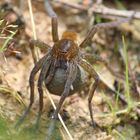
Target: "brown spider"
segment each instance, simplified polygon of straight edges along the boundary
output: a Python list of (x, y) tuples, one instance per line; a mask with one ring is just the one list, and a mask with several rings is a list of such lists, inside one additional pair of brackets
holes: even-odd
[[(104, 23), (97, 24), (97, 25), (91, 28), (91, 29), (85, 38), (79, 46), (77, 43), (77, 36), (76, 32), (68, 31), (64, 32), (61, 39), (59, 39), (58, 32), (58, 26), (57, 17), (56, 15), (50, 6), (48, 2), (45, 2), (48, 12), (52, 18), (52, 36), (54, 44), (52, 48), (48, 45), (44, 43), (37, 40), (32, 40), (30, 44), (32, 48), (33, 45), (39, 46), (45, 48), (48, 50), (47, 54), (37, 62), (31, 72), (29, 80), (30, 88), (30, 103), (28, 107), (23, 115), (20, 119), (17, 124), (17, 126), (21, 124), (29, 112), (34, 101), (34, 86), (35, 76), (39, 70), (41, 71), (39, 77), (38, 81), (39, 103), (39, 111), (37, 119), (37, 125), (39, 121), (42, 113), (43, 105), (43, 89), (42, 87), (44, 82), (48, 90), (53, 94), (61, 96), (60, 100), (55, 111), (54, 110), (53, 118), (56, 119), (66, 97), (67, 97), (73, 94), (84, 86), (85, 80), (86, 78), (83, 76), (87, 73), (86, 72), (95, 79), (91, 84), (89, 92), (88, 103), (89, 111), (93, 126), (94, 126), (94, 122), (91, 102), (95, 91), (100, 81), (100, 79), (97, 73), (94, 69), (92, 65), (91, 65), (84, 59), (80, 49), (86, 47), (88, 43), (93, 37), (96, 32), (100, 27), (104, 28), (109, 27), (114, 27), (121, 23), (125, 22), (123, 21), (128, 21), (128, 19), (126, 20), (116, 22)], [(97, 59), (95, 56), (95, 60), (102, 61), (99, 57)]]

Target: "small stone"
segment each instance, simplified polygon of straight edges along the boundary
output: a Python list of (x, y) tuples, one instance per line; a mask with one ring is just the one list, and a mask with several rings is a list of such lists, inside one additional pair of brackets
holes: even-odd
[(97, 105), (101, 105), (103, 102), (103, 98), (99, 96), (94, 96), (93, 101), (93, 103)]

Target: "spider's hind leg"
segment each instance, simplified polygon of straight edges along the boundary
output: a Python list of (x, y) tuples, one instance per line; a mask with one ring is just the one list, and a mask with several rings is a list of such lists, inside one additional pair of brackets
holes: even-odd
[(46, 57), (45, 55), (44, 57), (39, 60), (34, 67), (31, 72), (29, 80), (30, 90), (30, 102), (24, 113), (18, 121), (15, 126), (15, 128), (18, 128), (23, 122), (25, 118), (29, 113), (31, 108), (34, 101), (34, 82), (36, 73), (39, 71), (42, 66), (44, 61), (45, 61)]
[(96, 75), (95, 80), (91, 85), (89, 92), (88, 103), (89, 110), (92, 122), (93, 127), (96, 127), (96, 124), (93, 118), (92, 104), (91, 103), (93, 97), (96, 89), (99, 83), (100, 79), (98, 75)]
[(91, 119), (92, 123), (92, 126), (95, 127), (97, 125), (98, 127), (98, 124), (96, 124), (96, 123), (93, 118), (92, 104), (91, 103), (93, 97), (96, 89), (97, 88), (100, 81), (100, 78), (97, 73), (94, 69), (86, 60), (82, 59), (80, 62), (80, 66), (82, 66), (85, 70), (86, 71), (95, 79), (94, 83), (93, 81), (90, 87), (88, 101), (88, 105)]
[(125, 80), (125, 77), (124, 76), (120, 74), (111, 67), (108, 61), (104, 59), (98, 55), (94, 54), (84, 54), (84, 59), (88, 60), (89, 61), (94, 61), (91, 63), (100, 62), (109, 70), (111, 74), (120, 80)]
[(36, 128), (40, 127), (39, 126), (39, 123), (43, 108), (43, 83), (45, 79), (51, 64), (51, 60), (48, 60), (51, 58), (47, 58), (44, 63), (41, 71), (39, 76), (38, 85), (39, 99), (39, 110), (36, 122), (35, 127)]

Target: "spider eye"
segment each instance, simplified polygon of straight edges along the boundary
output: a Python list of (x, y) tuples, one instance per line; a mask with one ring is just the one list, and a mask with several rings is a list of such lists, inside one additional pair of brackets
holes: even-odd
[(63, 40), (61, 45), (59, 49), (60, 52), (63, 53), (63, 54), (68, 52), (72, 45), (72, 42), (69, 40)]
[(59, 49), (59, 53), (60, 51), (62, 55), (63, 54), (67, 53), (67, 51), (63, 51)]

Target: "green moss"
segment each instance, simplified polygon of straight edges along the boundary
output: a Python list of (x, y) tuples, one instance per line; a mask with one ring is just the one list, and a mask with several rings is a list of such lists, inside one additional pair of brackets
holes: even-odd
[[(47, 125), (43, 127), (41, 126), (40, 125), (40, 129), (36, 131), (34, 128), (34, 125), (30, 127), (26, 127), (22, 126), (25, 128), (19, 128), (21, 129), (17, 130), (14, 128), (14, 124), (5, 119), (4, 119), (0, 117), (0, 140), (46, 140), (44, 139), (48, 136), (47, 135), (48, 128), (46, 127)], [(50, 140), (62, 140), (62, 137), (59, 135), (61, 135), (59, 129), (55, 129), (52, 133), (53, 139)], [(47, 124), (47, 122), (44, 122), (44, 124)], [(59, 128), (59, 126), (57, 127)]]

